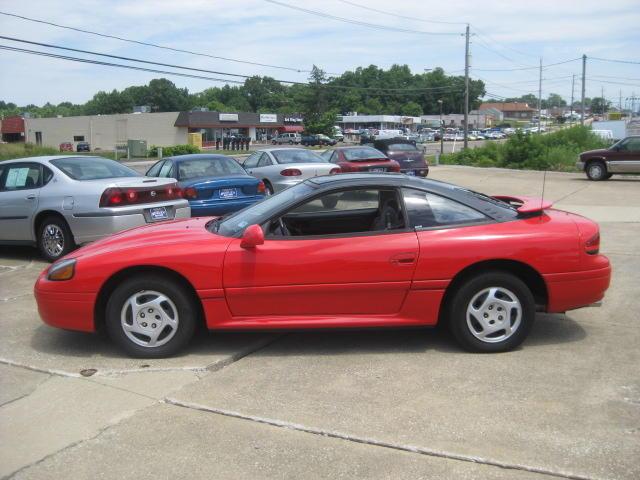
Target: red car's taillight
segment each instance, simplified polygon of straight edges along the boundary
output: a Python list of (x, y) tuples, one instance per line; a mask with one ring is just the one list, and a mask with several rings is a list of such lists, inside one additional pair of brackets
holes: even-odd
[(280, 172), (280, 175), (285, 176), (298, 176), (302, 175), (302, 174), (301, 170), (293, 168), (287, 168), (289, 169), (285, 169)]
[(389, 171), (394, 172), (400, 172), (400, 166), (397, 162), (393, 162), (390, 167)]
[(151, 187), (132, 187), (128, 188), (112, 187), (105, 190), (100, 198), (99, 207), (112, 207), (132, 205), (146, 203), (151, 203), (163, 201), (179, 199), (183, 197), (182, 190), (175, 184), (171, 184), (155, 188)]
[(590, 255), (595, 255), (599, 253), (600, 240), (600, 236), (599, 232), (598, 232), (585, 242), (585, 252)]
[(341, 168), (332, 168), (329, 173), (330, 175), (334, 175), (340, 173), (341, 173)]
[(264, 193), (266, 192), (266, 188), (264, 182), (262, 181), (261, 180), (258, 184), (257, 188), (257, 192), (260, 193)]
[(197, 197), (197, 190), (193, 187), (188, 187), (183, 190), (183, 197), (187, 199), (196, 199)]

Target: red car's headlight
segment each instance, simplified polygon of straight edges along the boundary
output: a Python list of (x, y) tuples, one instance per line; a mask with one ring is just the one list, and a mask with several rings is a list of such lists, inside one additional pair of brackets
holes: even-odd
[(53, 281), (62, 281), (71, 279), (74, 275), (75, 271), (76, 259), (67, 259), (53, 264), (49, 269), (47, 273), (47, 279)]

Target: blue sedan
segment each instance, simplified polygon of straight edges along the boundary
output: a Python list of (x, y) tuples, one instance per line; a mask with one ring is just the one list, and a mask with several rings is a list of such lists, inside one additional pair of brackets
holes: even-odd
[(264, 183), (251, 176), (233, 159), (224, 155), (208, 154), (191, 154), (166, 158), (157, 162), (147, 171), (146, 176), (157, 177), (175, 178), (182, 189), (184, 196), (189, 202), (192, 216), (222, 215), (242, 209), (264, 198), (266, 192)]

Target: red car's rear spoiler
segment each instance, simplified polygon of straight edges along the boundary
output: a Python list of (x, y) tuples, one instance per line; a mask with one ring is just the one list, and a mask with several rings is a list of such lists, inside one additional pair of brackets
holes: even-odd
[(512, 196), (501, 195), (497, 196), (493, 196), (493, 198), (506, 202), (516, 208), (518, 212), (524, 214), (529, 213), (540, 212), (545, 209), (551, 208), (553, 204), (551, 201), (536, 198), (521, 196)]

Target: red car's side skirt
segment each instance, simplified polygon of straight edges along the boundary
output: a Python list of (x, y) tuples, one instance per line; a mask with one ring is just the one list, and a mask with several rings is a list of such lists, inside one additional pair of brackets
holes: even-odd
[(283, 329), (292, 328), (301, 329), (310, 328), (347, 328), (397, 326), (432, 326), (437, 323), (441, 302), (444, 295), (444, 289), (441, 290), (410, 290), (407, 295), (400, 311), (393, 314), (335, 314), (322, 316), (318, 315), (294, 315), (236, 316), (232, 315), (224, 298), (203, 298), (202, 303), (208, 329)]

